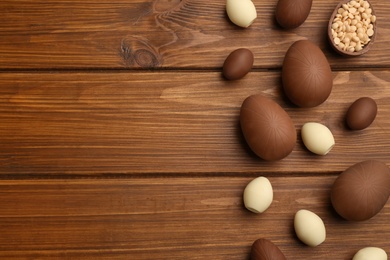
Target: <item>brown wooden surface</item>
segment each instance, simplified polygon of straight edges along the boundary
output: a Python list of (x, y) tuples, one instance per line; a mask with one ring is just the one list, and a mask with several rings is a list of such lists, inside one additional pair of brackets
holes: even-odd
[[(280, 247), (288, 259), (351, 259), (355, 252), (364, 246), (378, 246), (390, 253), (390, 203), (372, 220), (361, 223), (352, 223), (342, 220), (331, 208), (328, 192), (337, 175), (351, 165), (366, 159), (378, 159), (390, 165), (390, 35), (390, 2), (371, 0), (378, 16), (378, 36), (372, 49), (362, 57), (345, 59), (332, 51), (326, 39), (327, 21), (338, 1), (315, 0), (307, 21), (299, 28), (289, 31), (281, 30), (272, 19), (277, 0), (254, 1), (259, 17), (249, 29), (240, 29), (228, 21), (224, 7), (226, 1), (189, 0), (177, 1), (125, 0), (104, 1), (76, 0), (27, 1), (5, 0), (0, 2), (0, 208), (0, 259), (248, 259), (251, 244), (258, 238), (268, 238)], [(280, 162), (265, 162), (255, 156), (245, 143), (238, 122), (239, 110), (242, 102), (248, 95), (261, 93), (277, 102), (289, 113), (297, 129), (298, 141), (292, 153)], [(322, 48), (332, 67), (334, 82), (332, 94), (324, 104), (312, 109), (297, 108), (286, 99), (281, 89), (280, 70), (285, 52), (292, 43), (300, 39), (310, 39)], [(297, 241), (292, 226), (294, 213), (302, 208), (314, 211), (324, 220), (327, 230), (327, 241), (316, 248), (310, 248)], [(264, 214), (257, 215), (245, 210), (242, 201), (242, 193), (246, 183), (259, 175), (268, 176), (274, 188), (274, 202)], [(302, 125), (310, 120), (328, 125), (335, 137), (336, 145), (327, 156), (315, 156), (305, 149), (299, 136)], [(345, 127), (344, 118), (348, 106), (360, 96), (370, 96), (378, 102), (378, 115), (373, 124), (363, 131), (352, 132)], [(230, 51), (241, 47), (251, 48), (255, 55), (254, 69), (243, 80), (228, 82), (221, 77), (221, 65)]]

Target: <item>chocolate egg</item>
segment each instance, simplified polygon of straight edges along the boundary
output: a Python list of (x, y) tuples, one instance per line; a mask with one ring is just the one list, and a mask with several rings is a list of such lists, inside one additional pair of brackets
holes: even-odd
[(275, 244), (268, 240), (263, 238), (257, 240), (252, 244), (251, 251), (251, 260), (286, 260), (286, 258), (282, 252)]
[(259, 94), (253, 95), (245, 99), (241, 107), (240, 116), (240, 122), (242, 131), (246, 141), (253, 152), (261, 158), (269, 161), (282, 159), (292, 152), (296, 142), (297, 137), (295, 128), (293, 123), (287, 112), (274, 101)]
[(287, 29), (291, 29), (301, 26), (307, 18), (310, 12), (312, 4), (312, 0), (279, 0), (277, 4), (275, 15), (276, 19), (280, 26)]
[(331, 92), (333, 84), (333, 79), (330, 66), (325, 56), (319, 47), (310, 41), (306, 40), (300, 40), (291, 45), (286, 54), (284, 59), (282, 71), (282, 77), (283, 87), (286, 95), (295, 105), (302, 107), (314, 107), (324, 102), (329, 96)]
[(362, 221), (367, 220), (375, 216), (385, 205), (390, 195), (390, 174), (388, 166), (381, 162), (373, 160), (368, 160), (355, 164), (339, 175), (339, 176), (335, 181), (331, 190), (331, 201), (334, 208), (338, 214), (347, 220), (354, 221)]
[(346, 122), (349, 128), (353, 130), (361, 130), (368, 127), (374, 120), (377, 114), (377, 105), (375, 101), (371, 98), (367, 97), (363, 97), (358, 99), (354, 102), (352, 104), (349, 108), (346, 115)]
[(248, 49), (244, 48), (240, 48), (230, 53), (226, 59), (223, 65), (223, 74), (226, 79), (233, 80), (239, 79), (245, 76), (251, 69), (253, 65), (254, 59), (253, 53)]

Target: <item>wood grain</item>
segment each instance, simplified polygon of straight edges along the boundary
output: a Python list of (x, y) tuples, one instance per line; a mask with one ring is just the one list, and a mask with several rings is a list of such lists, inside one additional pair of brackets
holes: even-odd
[[(371, 245), (381, 247), (389, 253), (390, 249), (387, 238), (390, 234), (390, 227), (387, 222), (390, 216), (390, 207), (389, 203), (377, 216), (368, 221), (360, 223), (353, 223), (342, 220), (332, 209), (329, 200), (329, 190), (336, 176), (304, 177), (270, 177), (274, 190), (274, 201), (265, 213), (258, 215), (246, 210), (242, 202), (242, 193), (245, 186), (251, 179), (243, 177), (195, 178), (158, 178), (59, 180), (1, 181), (0, 186), (0, 226), (2, 233), (0, 240), (1, 259), (20, 258), (51, 259), (189, 259), (248, 259), (250, 246), (257, 239), (263, 237), (271, 240), (280, 247), (288, 259), (340, 259), (351, 259), (352, 255), (362, 247)], [(302, 244), (295, 236), (292, 225), (295, 212), (303, 208), (313, 211), (323, 219), (327, 230), (327, 239), (320, 247), (310, 248)]]
[(125, 68), (202, 68), (213, 69), (221, 67), (225, 58), (232, 50), (242, 47), (250, 48), (255, 56), (255, 67), (261, 69), (280, 68), (285, 54), (289, 46), (294, 42), (301, 39), (309, 39), (319, 45), (324, 51), (334, 69), (365, 67), (388, 67), (390, 63), (389, 59), (384, 59), (382, 54), (390, 52), (388, 41), (390, 22), (387, 18), (390, 8), (386, 1), (371, 0), (378, 17), (378, 33), (375, 44), (366, 55), (353, 59), (345, 59), (334, 52), (327, 41), (327, 22), (338, 0), (326, 0), (314, 1), (309, 17), (302, 26), (294, 30), (286, 31), (277, 26), (273, 15), (278, 0), (254, 0), (259, 17), (249, 29), (238, 28), (229, 21), (225, 11), (225, 1), (191, 0), (158, 0), (154, 1), (146, 0), (127, 1), (123, 0), (107, 1), (60, 1), (56, 0), (42, 1), (25, 1), (5, 0), (0, 3), (1, 14), (0, 21), (0, 69), (73, 69), (108, 68), (112, 69)]
[[(99, 174), (199, 174), (254, 173), (261, 172), (269, 174), (280, 173), (331, 173), (343, 171), (352, 164), (369, 158), (389, 162), (390, 136), (389, 114), (390, 110), (390, 90), (387, 86), (390, 81), (390, 73), (386, 71), (356, 71), (352, 72), (334, 72), (334, 87), (331, 95), (325, 103), (313, 109), (296, 108), (284, 98), (281, 89), (279, 72), (252, 72), (240, 81), (230, 82), (221, 79), (220, 73), (199, 73), (185, 72), (141, 72), (132, 74), (122, 73), (81, 73), (33, 74), (15, 73), (3, 74), (0, 84), (0, 142), (2, 146), (0, 153), (0, 174), (6, 176), (60, 174), (80, 175)], [(249, 150), (242, 136), (238, 118), (241, 104), (246, 97), (259, 92), (279, 103), (290, 114), (300, 137), (300, 129), (305, 122), (314, 121), (327, 125), (335, 135), (336, 147), (326, 156), (315, 156), (306, 150), (299, 137), (293, 152), (283, 160), (272, 163), (262, 161)], [(362, 131), (349, 131), (345, 125), (344, 118), (347, 109), (352, 102), (362, 96), (370, 96), (377, 101), (379, 109), (377, 118), (370, 127)]]
[[(358, 223), (344, 221), (333, 211), (329, 199), (331, 185), (340, 172), (355, 163), (368, 159), (375, 159), (390, 164), (390, 71), (389, 20), (390, 6), (389, 1), (371, 0), (378, 17), (378, 34), (373, 48), (363, 56), (347, 59), (338, 55), (330, 48), (326, 38), (328, 20), (338, 0), (315, 0), (308, 18), (300, 28), (288, 31), (277, 26), (273, 17), (277, 0), (254, 0), (259, 17), (249, 29), (239, 29), (229, 21), (225, 11), (225, 1), (191, 0), (50, 0), (46, 1), (2, 0), (0, 7), (0, 259), (249, 259), (250, 246), (257, 238), (268, 238), (281, 248), (288, 259), (351, 259), (355, 252), (366, 246), (378, 246), (390, 253), (390, 205), (388, 201), (381, 213), (369, 221)], [(297, 131), (298, 141), (292, 153), (280, 162), (265, 162), (255, 156), (246, 145), (239, 126), (239, 112), (243, 99), (259, 92), (280, 104), (292, 118)], [(309, 39), (320, 46), (332, 66), (334, 87), (328, 100), (318, 107), (307, 109), (297, 108), (287, 100), (281, 88), (281, 67), (285, 53), (292, 43), (301, 39)], [(320, 246), (312, 249), (299, 242), (294, 233), (292, 222), (295, 212), (303, 208), (313, 211), (325, 221), (328, 239)], [(246, 210), (242, 202), (242, 191), (250, 180), (259, 175), (269, 177), (274, 189), (274, 201), (264, 214), (256, 215)], [(315, 156), (305, 149), (300, 138), (300, 128), (309, 120), (327, 125), (335, 135), (336, 145), (327, 156)], [(344, 122), (345, 113), (352, 102), (363, 96), (371, 96), (378, 104), (378, 116), (370, 127), (361, 131), (349, 131)], [(250, 48), (255, 56), (254, 68), (244, 79), (226, 82), (221, 75), (221, 67), (229, 52), (240, 47)]]

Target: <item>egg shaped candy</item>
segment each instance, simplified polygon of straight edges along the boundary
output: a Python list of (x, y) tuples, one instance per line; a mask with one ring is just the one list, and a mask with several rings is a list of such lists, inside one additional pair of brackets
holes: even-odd
[(282, 76), (283, 88), (286, 95), (293, 103), (300, 107), (314, 107), (323, 103), (330, 95), (333, 85), (333, 78), (330, 66), (324, 54), (319, 47), (310, 41), (306, 40), (301, 40), (292, 44), (288, 50), (285, 56), (282, 69)]
[(276, 8), (275, 17), (279, 25), (286, 29), (291, 29), (301, 26), (307, 18), (310, 12), (312, 4), (312, 0), (279, 0)]
[(295, 145), (297, 137), (294, 125), (291, 119), (285, 110), (272, 100), (265, 97), (260, 94), (252, 95), (245, 99), (241, 107), (240, 116), (240, 124), (245, 139), (249, 146), (256, 155), (265, 160), (269, 161), (282, 159), (291, 153)]
[(236, 80), (241, 78), (245, 76), (251, 69), (253, 65), (254, 59), (253, 53), (248, 49), (244, 48), (239, 48), (230, 53), (226, 59), (223, 65), (223, 74), (226, 79), (231, 80)]
[(274, 243), (269, 240), (263, 238), (257, 240), (252, 244), (251, 251), (251, 260), (286, 260), (286, 258), (282, 252)]
[(250, 26), (254, 21), (257, 17), (257, 14), (256, 9), (252, 1), (250, 0), (227, 0), (226, 3), (226, 11), (228, 16), (231, 21), (232, 22), (238, 26), (245, 28)]
[(354, 255), (354, 256), (352, 260), (386, 260), (388, 259), (387, 254), (382, 248), (374, 247), (366, 247), (361, 249)]
[(319, 245), (325, 241), (326, 237), (326, 229), (324, 224), (322, 220), (318, 215), (311, 211), (302, 209), (298, 211), (295, 215), (294, 220), (294, 227), (297, 237), (304, 243), (309, 246), (314, 247)]
[(254, 179), (248, 184), (244, 190), (243, 198), (245, 207), (250, 211), (257, 213), (261, 213), (265, 211), (271, 204), (273, 199), (273, 190), (272, 186), (270, 182), (267, 178), (263, 177), (259, 177)]
[(368, 160), (355, 164), (340, 174), (333, 184), (331, 191), (331, 202), (335, 210), (339, 215), (347, 220), (354, 221), (362, 221), (370, 219), (380, 212), (386, 203), (390, 195), (390, 172), (387, 165), (379, 161), (372, 160)]
[(301, 130), (301, 134), (302, 140), (306, 148), (310, 151), (316, 154), (321, 155), (325, 155), (329, 153), (334, 146), (335, 142), (332, 132), (326, 126), (319, 123), (313, 122), (309, 122), (304, 124)]
[(367, 97), (362, 97), (353, 102), (349, 108), (346, 115), (346, 122), (349, 128), (353, 130), (361, 130), (367, 128), (374, 120), (377, 114), (377, 105), (375, 101), (371, 98)]

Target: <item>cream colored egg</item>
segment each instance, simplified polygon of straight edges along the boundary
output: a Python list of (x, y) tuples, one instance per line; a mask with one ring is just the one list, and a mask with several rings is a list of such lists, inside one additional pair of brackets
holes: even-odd
[(230, 20), (235, 24), (241, 27), (245, 28), (250, 26), (254, 21), (257, 17), (257, 14), (256, 9), (252, 1), (250, 0), (227, 0), (226, 4), (226, 8), (227, 14)]
[(319, 216), (312, 212), (307, 210), (302, 209), (298, 211), (295, 215), (294, 222), (294, 227), (297, 237), (304, 243), (309, 246), (314, 247), (319, 245), (325, 241), (326, 237), (326, 231), (325, 226), (322, 220)]
[(302, 128), (301, 133), (302, 140), (307, 149), (312, 152), (319, 155), (325, 155), (335, 146), (335, 141), (332, 132), (325, 126), (319, 123), (309, 122), (304, 124)]
[(265, 211), (271, 204), (273, 199), (273, 190), (272, 186), (270, 182), (267, 178), (263, 177), (259, 177), (252, 180), (246, 187), (244, 191), (243, 198), (245, 206), (247, 209), (255, 213), (261, 213)]
[(377, 247), (368, 247), (361, 249), (354, 255), (353, 260), (388, 260), (386, 252), (382, 249)]

